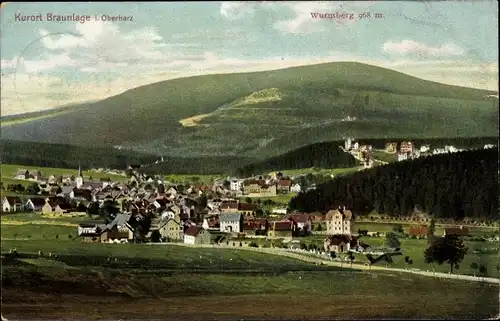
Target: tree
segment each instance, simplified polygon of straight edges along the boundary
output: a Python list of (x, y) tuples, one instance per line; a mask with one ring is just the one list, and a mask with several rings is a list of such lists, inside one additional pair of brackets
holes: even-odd
[(396, 233), (404, 233), (404, 230), (402, 225), (400, 224), (398, 224), (393, 227), (393, 231)]
[(435, 225), (435, 219), (433, 218), (431, 218), (428, 229), (427, 234), (428, 242), (429, 244), (433, 242), (434, 241)]
[(245, 200), (245, 202), (251, 204), (252, 203), (252, 199), (250, 197), (246, 197)]
[(487, 273), (487, 269), (484, 265), (480, 265), (479, 268), (479, 272), (485, 276)]
[(386, 243), (388, 248), (400, 248), (400, 242), (396, 234), (392, 232), (389, 232), (386, 236)]
[(95, 215), (99, 214), (99, 203), (97, 202), (91, 202), (88, 206), (86, 211), (89, 216)]
[(472, 262), (470, 266), (471, 268), (471, 269), (475, 270), (478, 269), (478, 264), (476, 262)]
[(318, 225), (316, 225), (316, 231), (322, 231), (323, 229), (323, 225), (322, 227), (321, 223), (318, 223)]
[(159, 231), (158, 230), (154, 230), (153, 232), (152, 230), (151, 237), (151, 242), (156, 242), (154, 243), (160, 242), (161, 238), (161, 235)]
[(351, 265), (351, 267), (355, 258), (354, 253), (350, 251), (348, 253), (348, 258), (350, 262)]
[(203, 192), (203, 194), (199, 196), (197, 206), (198, 204), (198, 208), (203, 209), (205, 209), (207, 207), (208, 201), (207, 197)]
[(87, 208), (83, 203), (79, 203), (76, 208), (76, 211), (79, 212), (87, 212)]
[(456, 235), (449, 234), (444, 237), (436, 238), (431, 244), (424, 252), (425, 263), (432, 263), (436, 262), (440, 265), (444, 263), (450, 264), (450, 272), (453, 273), (453, 268), (459, 268), (459, 264), (463, 259), (468, 251), (468, 248), (464, 244), (462, 240)]
[(39, 185), (36, 183), (31, 183), (26, 189), (26, 193), (30, 194), (31, 195), (37, 195), (40, 191)]
[(119, 212), (119, 206), (117, 202), (115, 201), (105, 201), (98, 211), (99, 216), (104, 218), (108, 222), (113, 220), (118, 212)]
[(409, 256), (405, 256), (404, 260), (406, 265), (407, 265), (407, 269), (409, 264), (410, 266), (413, 262), (412, 260)]

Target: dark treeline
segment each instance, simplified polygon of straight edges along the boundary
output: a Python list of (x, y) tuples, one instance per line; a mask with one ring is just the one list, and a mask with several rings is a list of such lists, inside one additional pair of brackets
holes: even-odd
[(344, 168), (356, 165), (356, 161), (353, 156), (342, 151), (338, 146), (344, 143), (334, 142), (323, 142), (310, 145), (258, 162), (241, 167), (235, 172), (239, 176), (249, 176), (277, 170), (297, 169), (314, 167), (323, 168)]
[(318, 211), (325, 211), (333, 207), (344, 205), (351, 207), (355, 213), (363, 215), (373, 211), (394, 216), (401, 216), (410, 215), (416, 209), (440, 218), (451, 218), (459, 220), (465, 217), (473, 218), (498, 219), (498, 148), (493, 149), (465, 151), (451, 154), (442, 154), (414, 160), (393, 163), (339, 177), (321, 185), (315, 190), (299, 194), (290, 201), (289, 208), (307, 212)]
[(76, 169), (80, 164), (84, 169), (95, 168), (125, 169), (132, 164), (138, 164), (142, 165), (141, 171), (150, 174), (217, 174), (230, 173), (237, 168), (254, 160), (250, 159), (231, 157), (205, 157), (193, 158), (171, 157), (165, 156), (162, 163), (154, 163), (160, 160), (160, 156), (144, 154), (132, 151), (120, 150), (109, 148), (93, 148), (70, 145), (4, 140), (0, 140), (2, 163), (33, 166)]

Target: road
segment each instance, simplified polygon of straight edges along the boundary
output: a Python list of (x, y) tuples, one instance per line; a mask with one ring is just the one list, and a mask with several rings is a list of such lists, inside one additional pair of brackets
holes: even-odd
[(276, 248), (233, 247), (228, 246), (206, 245), (189, 245), (181, 243), (151, 243), (149, 244), (195, 247), (219, 248), (224, 249), (233, 249), (246, 250), (258, 252), (284, 256), (316, 264), (320, 264), (345, 268), (350, 268), (360, 270), (368, 270), (387, 271), (409, 273), (432, 277), (481, 282), (496, 284), (500, 284), (500, 280), (497, 278), (477, 277), (466, 275), (445, 273), (421, 271), (421, 270), (402, 269), (394, 268), (389, 268), (378, 266), (365, 266), (367, 265), (353, 263), (352, 265), (348, 263), (342, 263), (325, 259), (305, 255), (298, 251)]

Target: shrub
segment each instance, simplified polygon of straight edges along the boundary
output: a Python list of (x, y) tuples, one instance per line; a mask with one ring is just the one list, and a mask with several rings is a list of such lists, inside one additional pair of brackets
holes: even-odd
[(59, 237), (59, 235), (56, 235), (55, 238), (58, 239)]
[(248, 246), (251, 247), (258, 247), (257, 243), (253, 241), (249, 243)]
[(68, 238), (71, 239), (72, 237), (71, 233), (69, 236), (68, 234)]

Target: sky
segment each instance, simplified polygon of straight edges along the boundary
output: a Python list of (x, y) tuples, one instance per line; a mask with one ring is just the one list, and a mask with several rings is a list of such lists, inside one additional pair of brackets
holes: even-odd
[[(449, 84), (494, 90), (498, 90), (498, 1), (399, 1), (275, 2), (271, 1), (243, 2), (142, 2), (14, 3), (2, 3), (0, 33), (1, 55), (1, 116), (37, 111), (92, 100), (103, 99), (135, 87), (169, 79), (204, 74), (258, 71), (337, 61), (356, 61), (393, 69), (421, 78)], [(90, 22), (48, 21), (48, 14), (90, 16)], [(322, 18), (313, 18), (311, 13), (351, 13), (353, 19), (327, 15)], [(41, 21), (20, 21), (20, 16), (41, 15)], [(128, 17), (122, 21), (104, 21), (106, 16)]]

